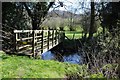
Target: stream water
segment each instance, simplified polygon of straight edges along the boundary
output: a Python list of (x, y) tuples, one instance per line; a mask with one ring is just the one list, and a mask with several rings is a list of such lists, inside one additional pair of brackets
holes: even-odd
[[(83, 63), (82, 58), (78, 53), (73, 53), (75, 54), (71, 54), (62, 56), (62, 62), (66, 62), (74, 64), (82, 64)], [(41, 55), (43, 60), (54, 60), (56, 56), (56, 54), (54, 53), (51, 52), (53, 51), (48, 51), (46, 52)]]

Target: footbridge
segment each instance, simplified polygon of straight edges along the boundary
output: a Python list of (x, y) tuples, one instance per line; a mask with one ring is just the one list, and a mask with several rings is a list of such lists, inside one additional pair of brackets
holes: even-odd
[(63, 31), (55, 30), (14, 30), (14, 34), (15, 36), (14, 41), (15, 39), (14, 48), (16, 50), (14, 50), (16, 54), (22, 54), (29, 55), (33, 55), (34, 57), (43, 53), (49, 50), (54, 47), (60, 43), (64, 40), (65, 35)]

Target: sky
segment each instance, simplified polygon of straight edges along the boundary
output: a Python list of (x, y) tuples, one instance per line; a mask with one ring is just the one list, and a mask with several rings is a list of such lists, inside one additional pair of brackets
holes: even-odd
[[(69, 11), (74, 13), (79, 14), (83, 13), (83, 10), (81, 8), (82, 6), (81, 5), (83, 1), (85, 2), (85, 0), (59, 0), (60, 1), (56, 0), (56, 3), (54, 4), (59, 5), (58, 1), (59, 3), (59, 1), (63, 2), (63, 5), (65, 6), (61, 7), (53, 8), (56, 10)], [(87, 0), (88, 2), (86, 2), (87, 5), (90, 5), (87, 3), (89, 3), (89, 0)], [(54, 9), (52, 8), (49, 10), (52, 11)], [(55, 7), (55, 6), (54, 5), (54, 7)]]
[[(84, 2), (86, 6), (83, 7), (90, 8), (90, 4), (91, 0), (56, 0), (56, 3), (55, 3), (57, 6), (59, 1), (63, 2), (64, 6), (65, 7), (58, 7), (54, 9), (56, 10), (69, 11), (77, 14), (81, 14), (85, 11), (82, 9), (81, 10), (82, 6), (82, 2)], [(102, 2), (100, 1), (105, 2), (109, 2), (113, 1), (116, 2), (120, 1), (120, 0), (93, 0), (96, 2)], [(51, 7), (50, 11), (53, 10)]]

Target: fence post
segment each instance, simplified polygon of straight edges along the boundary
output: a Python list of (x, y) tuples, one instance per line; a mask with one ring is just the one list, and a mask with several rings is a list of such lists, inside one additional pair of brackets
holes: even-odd
[(33, 36), (32, 40), (33, 38), (32, 43), (32, 49), (33, 57), (35, 57), (35, 30), (32, 31), (32, 38)]
[(54, 43), (54, 30), (52, 30), (52, 47)]
[(49, 49), (49, 43), (50, 39), (49, 41), (50, 34), (50, 31), (48, 29), (48, 35), (47, 46), (48, 51)]
[(60, 43), (60, 31), (59, 29), (58, 36), (58, 43)]
[(41, 36), (42, 34), (41, 41), (41, 53), (42, 55), (43, 51), (44, 39), (43, 41), (44, 35), (43, 36), (44, 33), (42, 29)]
[(16, 54), (17, 50), (17, 42), (18, 34), (17, 33), (13, 34), (15, 35), (14, 42), (14, 51)]
[(59, 42), (59, 30), (57, 30), (57, 45)]

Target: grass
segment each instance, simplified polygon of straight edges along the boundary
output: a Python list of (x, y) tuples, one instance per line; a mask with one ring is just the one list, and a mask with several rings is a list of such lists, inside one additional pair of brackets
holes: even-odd
[[(69, 39), (78, 39), (82, 38), (82, 32), (84, 31), (82, 27), (80, 25), (78, 26), (78, 25), (74, 27), (76, 27), (75, 31), (70, 31), (68, 26), (66, 26), (64, 27), (65, 33), (65, 37), (66, 35)], [(99, 27), (96, 33), (93, 34), (94, 37), (98, 35), (98, 33), (99, 33), (103, 31), (102, 27)], [(88, 32), (86, 37), (90, 36), (89, 35), (89, 32)], [(83, 32), (83, 34), (84, 34), (84, 33)], [(45, 35), (46, 35), (46, 34), (45, 33)], [(73, 38), (73, 37), (74, 37), (75, 38)]]
[(52, 60), (45, 60), (35, 59), (31, 59), (27, 57), (23, 56), (19, 56), (13, 55), (12, 56), (5, 54), (2, 52), (0, 52), (0, 57), (2, 58), (2, 62), (1, 60), (0, 64), (2, 64), (2, 68), (0, 65), (0, 69), (2, 69), (1, 74), (2, 74), (2, 78), (65, 78), (67, 74), (71, 75), (74, 74), (79, 73), (77, 72), (84, 70), (81, 68), (83, 67), (76, 64), (63, 63)]
[(78, 39), (82, 38), (82, 33), (81, 32), (73, 31), (69, 32), (71, 31), (66, 31), (65, 33), (65, 37), (66, 35), (69, 39), (73, 39), (73, 35), (74, 37), (74, 39)]
[[(78, 30), (74, 31), (65, 31), (65, 37), (66, 35), (69, 39), (78, 39), (82, 38), (82, 32), (83, 30), (82, 29), (80, 30), (76, 31)], [(99, 27), (97, 32), (93, 34), (94, 37), (98, 35), (98, 33), (102, 32), (102, 27)], [(87, 38), (89, 35), (90, 34), (87, 34)], [(74, 35), (74, 38), (73, 37)]]

